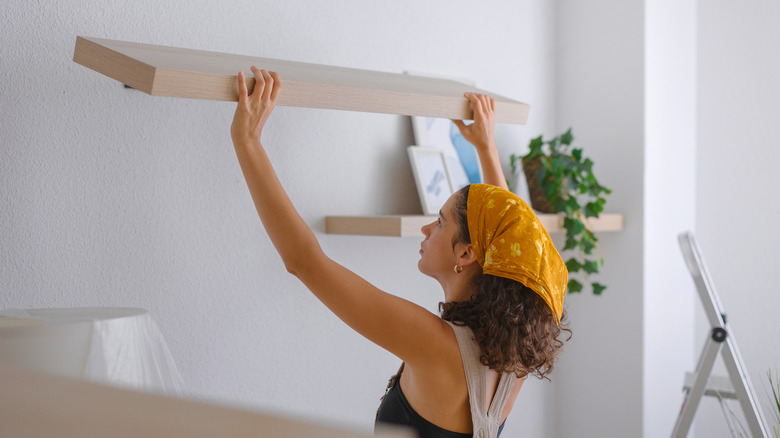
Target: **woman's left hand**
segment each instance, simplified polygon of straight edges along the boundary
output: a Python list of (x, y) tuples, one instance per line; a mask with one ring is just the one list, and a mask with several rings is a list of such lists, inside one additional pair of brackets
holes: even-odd
[(259, 69), (253, 65), (251, 69), (255, 78), (255, 84), (252, 94), (248, 94), (246, 82), (243, 71), (238, 73), (238, 103), (230, 130), (234, 144), (256, 145), (260, 143), (261, 134), (265, 123), (272, 112), (282, 87), (282, 83), (277, 73)]
[(495, 100), (489, 96), (471, 93), (465, 93), (466, 97), (472, 106), (474, 123), (466, 125), (461, 120), (453, 120), (464, 138), (472, 144), (476, 149), (481, 165), (484, 183), (504, 188), (508, 187), (499, 158), (494, 139), (495, 121)]
[(495, 110), (495, 100), (489, 96), (471, 93), (466, 93), (465, 96), (471, 104), (473, 111), (474, 123), (467, 125), (459, 120), (452, 120), (459, 129), (464, 138), (477, 148), (477, 150), (487, 150), (494, 146)]

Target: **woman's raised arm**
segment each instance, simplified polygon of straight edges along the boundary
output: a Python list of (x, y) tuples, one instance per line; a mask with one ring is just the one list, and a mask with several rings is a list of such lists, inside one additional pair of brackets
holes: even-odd
[(238, 73), (238, 92), (239, 100), (230, 130), (237, 157), (251, 194), (258, 214), (272, 242), (288, 270), (297, 265), (304, 248), (310, 251), (320, 247), (313, 233), (297, 212), (288, 198), (275, 173), (260, 140), (263, 128), (274, 107), (282, 86), (278, 74), (259, 70), (253, 66), (252, 70), (255, 76), (255, 88), (249, 96), (243, 72)]
[(438, 317), (420, 306), (380, 290), (349, 270), (327, 257), (322, 250), (313, 232), (300, 216), (287, 196), (274, 171), (260, 140), (263, 127), (274, 107), (282, 86), (279, 76), (252, 66), (256, 82), (252, 95), (248, 94), (244, 74), (238, 73), (238, 90), (239, 100), (231, 127), (231, 135), (238, 159), (256, 208), (264, 227), (289, 272), (297, 277), (336, 315), (359, 333), (407, 362), (430, 363), (447, 343), (442, 340), (452, 338), (451, 331)]

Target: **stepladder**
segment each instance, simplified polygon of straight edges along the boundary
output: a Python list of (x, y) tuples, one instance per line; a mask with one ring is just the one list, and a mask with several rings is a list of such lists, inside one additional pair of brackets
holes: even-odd
[(682, 438), (687, 436), (692, 424), (695, 413), (703, 396), (716, 391), (710, 378), (715, 362), (720, 354), (728, 374), (725, 384), (721, 383), (720, 387), (727, 387), (731, 397), (738, 399), (747, 424), (747, 429), (754, 438), (768, 438), (770, 435), (763, 419), (754, 389), (738, 348), (734, 335), (727, 323), (717, 292), (712, 281), (693, 233), (687, 232), (679, 235), (678, 239), (685, 262), (694, 282), (710, 326), (706, 339), (695, 370), (684, 387), (684, 399), (671, 438)]

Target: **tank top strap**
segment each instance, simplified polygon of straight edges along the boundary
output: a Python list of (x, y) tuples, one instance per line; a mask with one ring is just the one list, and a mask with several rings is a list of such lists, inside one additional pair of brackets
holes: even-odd
[(502, 375), (498, 387), (488, 409), (487, 404), (486, 372), (488, 368), (480, 363), (479, 357), (481, 353), (472, 331), (469, 327), (457, 325), (446, 321), (453, 329), (456, 335), (466, 378), (473, 428), (473, 438), (493, 438), (497, 437), (503, 410), (510, 395), (514, 384), (514, 375), (509, 373)]

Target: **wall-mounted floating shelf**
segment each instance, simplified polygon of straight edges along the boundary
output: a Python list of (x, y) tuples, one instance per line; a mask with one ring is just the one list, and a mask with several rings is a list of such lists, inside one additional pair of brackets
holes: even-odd
[[(395, 216), (326, 216), (326, 233), (333, 234), (367, 235), (380, 236), (411, 237), (422, 237), (421, 227), (436, 220), (436, 216), (408, 215), (399, 215)], [(620, 231), (623, 227), (623, 214), (601, 214), (597, 219), (591, 218), (588, 222), (594, 232)], [(538, 214), (540, 220), (549, 233), (556, 233), (563, 232), (563, 216), (552, 214)]]
[[(277, 105), (457, 119), (471, 119), (472, 113), (464, 92), (487, 94), (496, 99), (496, 122), (525, 124), (530, 106), (453, 80), (355, 69), (231, 54), (79, 36), (76, 40), (73, 60), (80, 64), (150, 95), (228, 101), (237, 101), (236, 75), (239, 70), (248, 71), (251, 65), (278, 72), (285, 83)], [(330, 234), (345, 234), (391, 236), (422, 236), (420, 228), (436, 218), (420, 215), (362, 217), (336, 216), (326, 217), (326, 232)], [(590, 223), (594, 231), (617, 231), (622, 229), (622, 214), (604, 214)], [(539, 215), (549, 233), (563, 232), (561, 215)], [(249, 75), (249, 88), (254, 87), (254, 79)]]
[[(251, 65), (278, 72), (285, 83), (277, 105), (459, 119), (471, 119), (472, 115), (468, 102), (463, 96), (464, 92), (490, 94), (496, 101), (496, 122), (525, 124), (529, 110), (529, 105), (500, 96), (451, 80), (355, 69), (197, 50), (86, 37), (77, 37), (74, 53), (75, 62), (151, 95), (229, 101), (237, 101), (236, 76), (240, 69), (248, 73)], [(249, 84), (251, 90), (255, 82), (252, 78)]]

